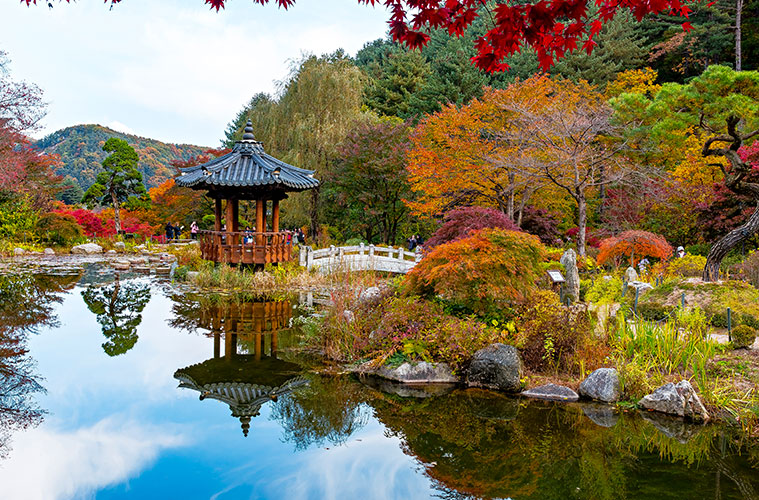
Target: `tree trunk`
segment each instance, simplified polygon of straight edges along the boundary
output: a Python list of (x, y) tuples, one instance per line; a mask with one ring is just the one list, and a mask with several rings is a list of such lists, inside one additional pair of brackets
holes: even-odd
[(319, 235), (318, 233), (319, 225), (318, 215), (319, 199), (319, 188), (311, 189), (311, 197), (310, 216), (311, 218), (310, 227), (312, 242), (316, 242)]
[(585, 197), (581, 195), (577, 196), (578, 210), (578, 227), (579, 229), (577, 239), (577, 252), (579, 256), (584, 257), (586, 256), (586, 231), (587, 211), (587, 207)]
[(715, 281), (719, 279), (719, 269), (722, 261), (731, 249), (735, 248), (738, 244), (754, 235), (759, 229), (759, 203), (755, 211), (745, 224), (733, 230), (712, 246), (707, 257), (707, 261), (702, 276), (704, 281)]
[(111, 197), (114, 210), (114, 215), (115, 229), (117, 236), (121, 230), (120, 211), (119, 205), (115, 190), (111, 190)]
[(735, 70), (739, 72), (742, 71), (742, 49), (741, 47), (742, 43), (741, 38), (742, 40), (742, 18), (743, 0), (736, 0), (736, 15), (735, 38)]

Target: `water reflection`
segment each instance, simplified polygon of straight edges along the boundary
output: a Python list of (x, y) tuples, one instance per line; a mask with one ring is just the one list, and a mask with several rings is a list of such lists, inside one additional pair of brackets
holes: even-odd
[[(267, 301), (247, 302), (230, 299), (211, 304), (190, 296), (181, 298), (174, 307), (175, 317), (171, 325), (191, 330), (202, 329), (213, 339), (213, 357), (205, 361), (177, 370), (173, 377), (180, 381), (179, 387), (194, 390), (200, 393), (199, 400), (214, 399), (228, 405), (233, 417), (240, 419), (243, 435), (248, 436), (251, 419), (259, 415), (262, 405), (270, 401), (276, 401), (282, 396), (309, 383), (302, 375), (300, 365), (278, 358), (278, 338), (280, 331), (288, 327), (292, 312), (292, 307), (289, 301)], [(224, 346), (223, 353), (221, 347), (223, 341)]]
[(45, 326), (54, 326), (57, 320), (53, 312), (54, 304), (61, 301), (60, 293), (74, 286), (78, 276), (52, 276), (29, 274), (0, 274), (0, 458), (6, 458), (10, 450), (10, 437), (14, 431), (38, 425), (42, 420), (45, 412), (40, 408), (34, 398), (35, 394), (44, 392), (44, 388), (39, 382), (34, 361), (27, 353), (27, 336)]
[(137, 329), (142, 320), (141, 314), (151, 297), (150, 286), (146, 283), (131, 280), (122, 282), (117, 272), (114, 283), (101, 286), (89, 285), (81, 294), (89, 310), (96, 315), (97, 320), (101, 327), (102, 333), (107, 339), (102, 345), (104, 352), (110, 356), (122, 355), (132, 349), (138, 340)]

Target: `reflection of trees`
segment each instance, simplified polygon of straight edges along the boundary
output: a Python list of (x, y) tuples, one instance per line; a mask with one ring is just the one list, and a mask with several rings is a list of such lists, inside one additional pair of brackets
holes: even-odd
[(305, 449), (312, 445), (319, 446), (327, 442), (336, 445), (344, 443), (355, 432), (367, 424), (371, 409), (362, 403), (362, 387), (354, 382), (343, 377), (336, 378), (317, 376), (310, 376), (310, 384), (280, 398), (272, 408), (271, 418), (279, 422), (284, 430), (284, 440), (295, 444), (296, 449)]
[(82, 292), (82, 296), (89, 310), (97, 315), (97, 320), (107, 341), (101, 345), (107, 355), (114, 356), (126, 353), (135, 345), (138, 339), (137, 327), (141, 322), (142, 318), (141, 314), (150, 299), (150, 289), (148, 285), (133, 281), (121, 282), (117, 274), (114, 284), (98, 287), (90, 286)]
[(56, 319), (53, 313), (54, 304), (60, 300), (59, 292), (72, 285), (78, 276), (59, 276), (37, 275), (29, 273), (16, 275), (0, 275), (0, 459), (9, 453), (10, 436), (13, 431), (36, 425), (41, 422), (44, 412), (37, 405), (33, 398), (33, 394), (45, 391), (36, 378), (34, 361), (27, 354), (27, 336), (41, 327), (55, 325)]

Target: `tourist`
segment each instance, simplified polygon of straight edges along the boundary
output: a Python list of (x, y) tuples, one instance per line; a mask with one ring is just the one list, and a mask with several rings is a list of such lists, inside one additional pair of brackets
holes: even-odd
[(197, 237), (199, 229), (197, 224), (194, 220), (191, 224), (190, 228), (191, 236), (192, 240), (197, 240)]
[(184, 226), (180, 226), (178, 222), (176, 222), (173, 229), (174, 233), (174, 238), (175, 240), (179, 240), (181, 236), (181, 234), (184, 228)]
[(676, 254), (678, 258), (683, 258), (686, 254), (685, 250), (683, 246), (678, 246), (677, 249)]
[(408, 250), (412, 251), (416, 248), (417, 244), (416, 236), (412, 234), (407, 240)]
[(167, 242), (169, 242), (173, 239), (174, 233), (174, 228), (170, 222), (167, 222), (166, 226), (165, 227), (165, 234)]

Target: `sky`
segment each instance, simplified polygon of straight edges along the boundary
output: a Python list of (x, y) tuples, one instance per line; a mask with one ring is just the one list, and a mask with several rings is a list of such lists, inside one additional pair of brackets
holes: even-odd
[(297, 0), (295, 6), (285, 12), (273, 4), (262, 7), (251, 0), (230, 0), (226, 9), (218, 13), (208, 9), (203, 0), (125, 0), (112, 8), (101, 0), (80, 0), (70, 4), (54, 1), (52, 10), (41, 0), (40, 5), (28, 7), (16, 0), (3, 0), (0, 4), (0, 49), (9, 54), (11, 78), (36, 83), (42, 90), (49, 107), (41, 129), (33, 133), (36, 138), (75, 124), (96, 123), (122, 131), (169, 142), (215, 147), (219, 145), (226, 126), (249, 99), (258, 92), (276, 92), (277, 82), (285, 79), (292, 64), (306, 54), (320, 55), (342, 48), (352, 56), (366, 43), (387, 34), (385, 7), (360, 5), (356, 0)]

